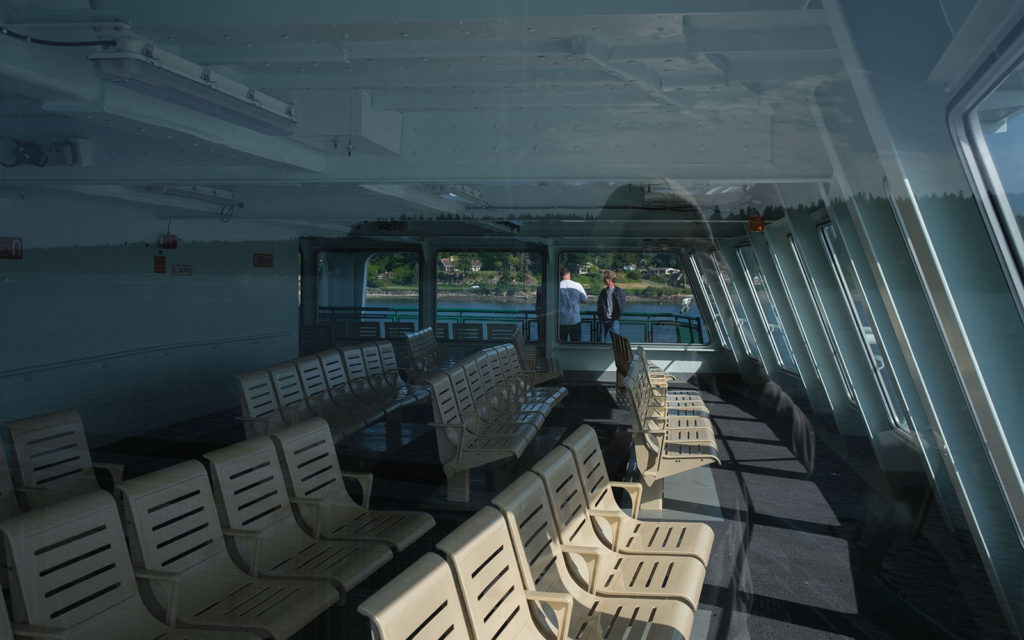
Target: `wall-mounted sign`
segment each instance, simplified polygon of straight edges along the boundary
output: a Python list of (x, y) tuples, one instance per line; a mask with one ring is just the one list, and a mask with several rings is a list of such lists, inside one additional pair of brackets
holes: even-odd
[(189, 276), (193, 275), (193, 265), (189, 264), (188, 265), (178, 264), (171, 264), (171, 276)]
[(23, 259), (23, 249), (22, 238), (18, 237), (0, 237), (0, 259)]
[(274, 254), (270, 253), (253, 253), (253, 267), (261, 267), (270, 268), (274, 267)]
[(167, 271), (167, 265), (166, 256), (160, 255), (156, 255), (154, 258), (154, 273), (161, 274), (165, 274)]

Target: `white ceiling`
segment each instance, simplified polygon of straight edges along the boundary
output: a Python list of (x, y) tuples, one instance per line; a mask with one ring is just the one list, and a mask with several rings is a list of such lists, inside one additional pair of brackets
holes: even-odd
[[(824, 12), (816, 0), (611, 0), (523, 2), (464, 0), (430, 3), (419, 1), (234, 0), (222, 1), (64, 0), (44, 3), (8, 0), (0, 3), (0, 19), (12, 31), (40, 38), (75, 42), (135, 35), (179, 56), (294, 105), (298, 123), (293, 136), (269, 136), (102, 81), (87, 56), (98, 47), (52, 47), (0, 37), (0, 137), (46, 144), (67, 139), (79, 141), (83, 157), (74, 166), (0, 168), (0, 185), (21, 193), (54, 189), (95, 198), (154, 204), (155, 215), (213, 216), (216, 208), (149, 197), (153, 185), (197, 185), (229, 190), (244, 204), (234, 219), (293, 221), (295, 233), (332, 235), (364, 219), (455, 214), (515, 219), (530, 215), (578, 217), (599, 212), (614, 189), (622, 184), (653, 185), (656, 192), (672, 192), (707, 216), (771, 202), (776, 185), (828, 181), (832, 172), (810, 104), (813, 90), (822, 82), (845, 81), (845, 71)], [(485, 204), (467, 206), (438, 196), (449, 185), (465, 185), (479, 192)]]

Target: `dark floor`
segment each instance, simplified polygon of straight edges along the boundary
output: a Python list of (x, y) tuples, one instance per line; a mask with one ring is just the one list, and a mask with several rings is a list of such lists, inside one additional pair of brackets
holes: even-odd
[[(682, 474), (677, 482), (667, 482), (664, 517), (707, 520), (716, 531), (716, 541), (702, 595), (694, 638), (1011, 638), (969, 536), (948, 529), (933, 507), (926, 511), (920, 529), (912, 537), (892, 532), (878, 516), (889, 508), (863, 478), (864, 460), (853, 460), (848, 450), (834, 451), (831, 425), (774, 391), (771, 402), (764, 402), (764, 391), (703, 381), (704, 394), (718, 432), (721, 465)], [(339, 451), (343, 468), (375, 473), (372, 507), (421, 509), (432, 513), (437, 527), (351, 593), (345, 604), (325, 613), (298, 636), (303, 639), (370, 638), (369, 622), (355, 611), (360, 602), (426, 552), (584, 420), (597, 427), (611, 474), (628, 475), (629, 437), (608, 387), (588, 383), (569, 383), (570, 393), (563, 406), (555, 411), (521, 460), (493, 464), (472, 474), (470, 503), (448, 503), (426, 406), (408, 409), (400, 425), (377, 424), (358, 433)], [(130, 477), (242, 439), (242, 430), (230, 411), (181, 424), (107, 446), (97, 452), (97, 459), (123, 462)], [(688, 487), (705, 481), (712, 497), (696, 497)]]

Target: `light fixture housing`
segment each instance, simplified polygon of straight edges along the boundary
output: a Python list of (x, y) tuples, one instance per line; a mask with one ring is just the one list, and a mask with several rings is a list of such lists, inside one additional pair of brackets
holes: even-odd
[(146, 40), (130, 37), (118, 39), (116, 46), (108, 47), (87, 56), (95, 63), (98, 76), (106, 81), (186, 107), (259, 132), (271, 135), (292, 135), (297, 122), (292, 105), (159, 48)]
[(149, 186), (150, 193), (166, 195), (194, 200), (220, 206), (243, 207), (243, 203), (235, 197), (235, 192), (202, 186), (165, 185)]
[(443, 199), (453, 201), (468, 207), (490, 207), (490, 204), (482, 197), (480, 192), (470, 187), (463, 185), (445, 185), (438, 188), (437, 195)]

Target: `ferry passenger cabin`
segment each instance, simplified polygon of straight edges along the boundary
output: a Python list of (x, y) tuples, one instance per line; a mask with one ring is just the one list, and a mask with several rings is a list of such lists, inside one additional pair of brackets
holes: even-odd
[[(475, 638), (502, 602), (459, 609), (474, 583), (458, 572), (497, 539), (516, 546), (518, 508), (546, 501), (541, 471), (569, 473), (567, 441), (593, 426), (610, 479), (646, 482), (636, 527), (686, 527), (714, 535), (707, 556), (668, 553), (679, 572), (654, 593), (616, 583), (572, 585), (550, 603), (580, 624), (618, 633), (593, 602), (620, 598), (658, 634), (703, 638), (1011, 638), (1024, 631), (1024, 392), (1024, 169), (1024, 3), (1020, 0), (635, 0), (631, 2), (436, 2), (0, 0), (0, 418), (8, 437), (2, 493), (7, 613), (19, 638), (45, 627), (124, 638), (145, 627), (215, 624), (211, 637), (361, 638), (396, 620), (381, 603), (448, 598), (451, 628)], [(297, 606), (244, 616), (198, 606), (197, 566), (254, 588), (298, 566), (233, 531), (259, 525), (282, 539), (347, 538), (315, 547), (353, 558), (345, 572), (322, 576)], [(338, 466), (368, 484), (324, 507), (281, 501), (252, 518), (233, 510), (231, 482), (260, 468), (281, 499), (303, 479), (276, 465), (292, 437), (337, 444)], [(102, 539), (117, 585), (71, 593), (39, 581), (40, 561), (77, 522)], [(146, 506), (180, 500), (207, 514), (197, 530), (224, 530), (183, 555), (166, 556)], [(666, 424), (685, 434), (704, 461), (686, 472), (659, 475), (672, 456), (647, 458), (641, 443)], [(607, 270), (627, 297), (616, 332), (647, 359), (616, 358), (596, 307)], [(558, 308), (562, 267), (590, 296), (580, 311), (580, 341), (562, 341)], [(541, 621), (519, 617), (536, 585), (514, 579), (508, 588), (519, 608), (496, 633)], [(580, 556), (550, 560), (572, 581), (601, 575)], [(353, 541), (351, 518), (380, 518), (401, 511), (374, 536)], [(559, 514), (539, 507), (552, 543), (538, 554), (561, 550)], [(123, 465), (123, 481), (93, 480), (92, 461)], [(439, 430), (441, 393), (450, 393), (459, 421)], [(493, 556), (526, 579), (533, 567), (505, 549)], [(437, 373), (459, 361), (473, 369), (473, 379)], [(49, 467), (55, 485), (30, 478)]]

